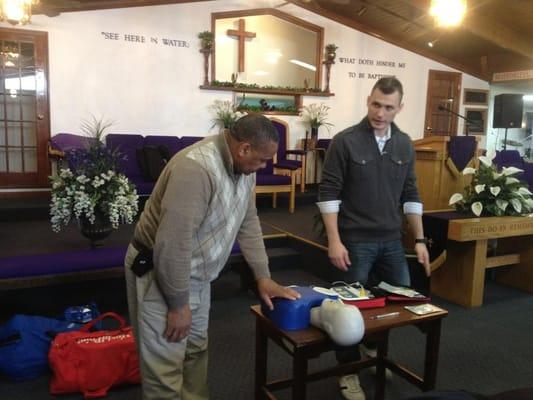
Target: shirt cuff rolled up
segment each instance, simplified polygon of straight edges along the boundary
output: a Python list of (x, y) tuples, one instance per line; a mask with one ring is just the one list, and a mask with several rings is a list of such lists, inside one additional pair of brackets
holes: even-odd
[(319, 207), (321, 214), (336, 213), (340, 212), (339, 211), (339, 207), (342, 202), (341, 200), (329, 200), (331, 201), (326, 201), (318, 202), (315, 204)]
[(423, 204), (419, 202), (405, 202), (403, 205), (403, 210), (404, 214), (408, 214), (423, 215)]

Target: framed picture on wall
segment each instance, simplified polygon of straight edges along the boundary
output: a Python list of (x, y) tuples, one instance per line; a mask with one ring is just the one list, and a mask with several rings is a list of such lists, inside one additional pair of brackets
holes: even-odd
[(477, 89), (473, 89), (465, 88), (463, 98), (463, 105), (469, 105), (488, 106), (489, 100), (489, 90)]
[(465, 107), (465, 116), (468, 121), (464, 121), (464, 133), (467, 133), (471, 135), (485, 135), (486, 130), (487, 126), (487, 108), (473, 108)]

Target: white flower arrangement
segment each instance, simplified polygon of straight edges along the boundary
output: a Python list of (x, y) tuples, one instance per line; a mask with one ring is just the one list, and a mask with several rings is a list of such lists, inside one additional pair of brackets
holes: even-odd
[(303, 106), (300, 110), (300, 116), (303, 122), (311, 128), (318, 128), (321, 126), (326, 126), (329, 131), (329, 126), (333, 126), (333, 124), (326, 122), (330, 108), (330, 107), (322, 103), (313, 103), (306, 106)]
[(220, 129), (229, 129), (235, 122), (246, 114), (245, 112), (238, 111), (236, 106), (232, 102), (228, 100), (223, 101), (221, 100), (215, 100), (213, 104), (209, 107), (210, 111), (214, 114), (213, 123), (211, 129), (217, 125)]
[(55, 232), (59, 232), (62, 226), (68, 224), (73, 217), (79, 220), (84, 219), (94, 224), (97, 214), (107, 216), (113, 228), (117, 228), (120, 223), (132, 223), (138, 212), (138, 196), (135, 188), (124, 175), (116, 172), (120, 154), (107, 149), (102, 141), (104, 130), (107, 126), (95, 120), (93, 126), (86, 129), (91, 135), (87, 149), (73, 150), (67, 153), (70, 167), (60, 169), (58, 175), (50, 177), (52, 186), (51, 207), (50, 211), (52, 228)]
[(496, 155), (494, 151), (489, 151), (486, 155), (479, 157), (480, 162), (479, 169), (467, 168), (463, 169), (463, 175), (474, 175), (470, 186), (465, 187), (465, 194), (456, 193), (451, 196), (449, 204), (454, 206), (460, 212), (471, 212), (479, 217), (483, 214), (496, 216), (513, 215), (521, 215), (533, 212), (533, 201), (532, 194), (529, 190), (527, 184), (513, 176), (523, 171), (515, 167), (504, 167), (499, 172), (493, 164), (493, 161)]

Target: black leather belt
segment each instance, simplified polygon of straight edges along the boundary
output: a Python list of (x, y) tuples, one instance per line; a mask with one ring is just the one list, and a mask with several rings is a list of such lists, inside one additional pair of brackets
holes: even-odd
[(150, 249), (146, 246), (139, 240), (137, 238), (133, 237), (131, 244), (138, 252), (148, 252), (153, 250), (151, 249)]

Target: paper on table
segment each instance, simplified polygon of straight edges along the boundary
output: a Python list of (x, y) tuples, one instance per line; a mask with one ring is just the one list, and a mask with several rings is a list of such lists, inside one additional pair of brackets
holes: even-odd
[(383, 290), (387, 291), (387, 292), (395, 294), (412, 298), (419, 297), (425, 297), (425, 296), (418, 292), (414, 290), (409, 288), (403, 287), (394, 286), (382, 281), (382, 282), (379, 283), (378, 287)]
[(409, 306), (404, 306), (405, 309), (418, 315), (423, 315), (432, 313), (440, 311), (444, 311), (442, 309), (438, 307), (431, 304), (419, 304), (421, 305)]

